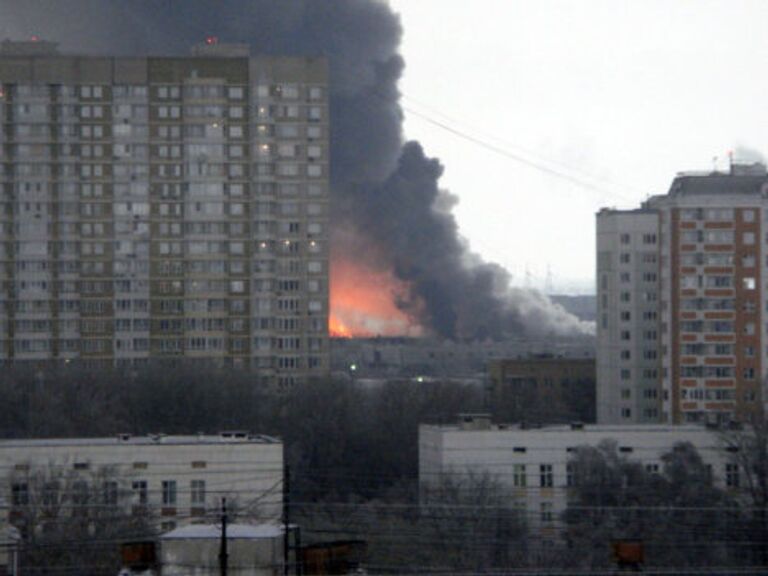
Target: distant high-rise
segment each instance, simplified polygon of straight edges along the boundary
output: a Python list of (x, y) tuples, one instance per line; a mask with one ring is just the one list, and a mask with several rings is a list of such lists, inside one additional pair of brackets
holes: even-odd
[(0, 54), (0, 361), (83, 359), (96, 362), (133, 362), (156, 358), (205, 358), (256, 368), (266, 381), (287, 385), (328, 371), (328, 212), (329, 190), (327, 62), (322, 58), (250, 57), (246, 46), (219, 44), (212, 38), (189, 57), (120, 58), (60, 55), (53, 44), (41, 42), (3, 42)]
[(764, 222), (768, 221), (768, 176), (764, 165), (733, 165), (729, 173), (682, 173), (675, 178), (667, 195), (652, 197), (637, 211), (601, 210), (597, 216), (598, 340), (597, 349), (598, 423), (704, 422), (716, 424), (765, 414), (765, 370), (768, 365), (768, 335), (763, 313), (768, 307), (768, 263), (764, 246), (768, 245)]

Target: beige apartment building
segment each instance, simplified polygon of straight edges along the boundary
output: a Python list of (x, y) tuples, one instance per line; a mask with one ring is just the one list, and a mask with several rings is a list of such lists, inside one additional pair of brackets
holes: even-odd
[(213, 41), (195, 48), (191, 57), (124, 58), (63, 55), (47, 42), (3, 42), (0, 51), (0, 361), (47, 360), (130, 363), (162, 358), (200, 358), (256, 368), (265, 381), (285, 386), (328, 372), (328, 262), (329, 137), (327, 62), (323, 58), (251, 57), (246, 46), (219, 44)]
[(765, 373), (768, 357), (764, 311), (768, 305), (766, 277), (768, 267), (764, 247), (768, 241), (764, 224), (768, 219), (768, 174), (762, 164), (745, 165), (733, 164), (728, 173), (681, 173), (674, 179), (668, 194), (652, 197), (637, 211), (601, 210), (597, 216), (598, 340), (597, 361), (599, 423), (721, 423), (733, 420), (745, 420), (765, 414)]

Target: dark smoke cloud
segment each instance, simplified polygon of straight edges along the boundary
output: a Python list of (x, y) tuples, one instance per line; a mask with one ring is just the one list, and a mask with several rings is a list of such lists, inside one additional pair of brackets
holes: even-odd
[[(331, 250), (349, 257), (367, 257), (375, 252), (378, 266), (394, 270), (411, 290), (398, 304), (437, 334), (446, 337), (502, 337), (509, 334), (579, 333), (590, 329), (540, 293), (510, 288), (508, 272), (473, 255), (460, 235), (450, 209), (455, 199), (437, 187), (442, 168), (436, 160), (427, 158), (418, 143), (402, 144), (402, 115), (397, 84), (405, 63), (397, 52), (402, 31), (398, 17), (384, 3), (368, 0), (25, 0), (0, 0), (0, 38), (22, 39), (34, 34), (59, 43), (65, 52), (132, 54), (187, 54), (189, 47), (211, 33), (226, 42), (250, 43), (253, 53), (327, 56), (331, 65), (332, 170), (334, 237)], [(377, 247), (369, 252), (360, 252), (365, 245)]]

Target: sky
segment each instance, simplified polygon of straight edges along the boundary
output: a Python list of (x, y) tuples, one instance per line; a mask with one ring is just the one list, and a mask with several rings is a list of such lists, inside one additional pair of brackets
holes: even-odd
[(400, 84), (405, 112), (405, 137), (421, 140), (428, 154), (440, 159), (446, 169), (440, 184), (460, 199), (455, 211), (462, 233), (475, 252), (508, 268), (516, 285), (537, 287), (556, 293), (590, 293), (594, 291), (595, 245), (594, 216), (601, 207), (634, 208), (649, 195), (665, 193), (677, 171), (727, 169), (729, 151), (746, 160), (768, 149), (768, 33), (768, 2), (761, 1), (553, 0), (390, 0), (390, 6), (400, 14), (404, 31), (402, 49), (407, 68)]

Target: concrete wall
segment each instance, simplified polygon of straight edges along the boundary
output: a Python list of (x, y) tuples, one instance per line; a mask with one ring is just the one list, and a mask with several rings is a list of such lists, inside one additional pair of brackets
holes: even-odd
[[(283, 446), (281, 442), (267, 437), (243, 438), (239, 439), (216, 436), (167, 436), (155, 437), (14, 441), (0, 441), (0, 469), (3, 473), (1, 485), (11, 508), (20, 505), (18, 493), (14, 496), (12, 485), (26, 485), (31, 493), (39, 477), (81, 477), (89, 482), (118, 481), (119, 504), (127, 509), (142, 504), (141, 488), (135, 484), (143, 481), (146, 505), (156, 512), (163, 528), (168, 529), (217, 513), (222, 497), (226, 497), (230, 505), (240, 509), (244, 515), (260, 522), (280, 520), (282, 506)], [(168, 482), (175, 482), (175, 502), (168, 502)], [(110, 472), (105, 476), (98, 475), (105, 470)]]
[[(661, 471), (661, 456), (670, 451), (677, 442), (689, 442), (696, 447), (704, 461), (711, 466), (715, 483), (721, 486), (725, 486), (725, 464), (731, 462), (717, 433), (704, 427), (647, 425), (621, 426), (588, 426), (573, 430), (569, 425), (529, 429), (490, 427), (484, 430), (469, 430), (456, 426), (422, 425), (419, 430), (419, 478), (423, 496), (445, 478), (466, 479), (471, 475), (489, 475), (497, 479), (512, 495), (511, 505), (524, 512), (531, 527), (540, 527), (555, 524), (557, 516), (565, 510), (568, 497), (568, 463), (579, 446), (596, 446), (605, 440), (616, 440), (621, 455), (647, 466), (657, 466)], [(544, 510), (551, 510), (552, 520), (542, 520)], [(551, 487), (541, 477), (550, 474), (552, 479)]]

